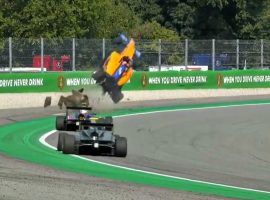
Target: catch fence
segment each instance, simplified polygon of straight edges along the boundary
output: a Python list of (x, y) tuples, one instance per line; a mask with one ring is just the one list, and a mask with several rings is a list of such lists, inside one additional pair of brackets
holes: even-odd
[[(270, 41), (266, 40), (189, 40), (176, 41), (154, 40), (136, 40), (136, 49), (141, 52), (141, 57), (134, 59), (133, 65), (136, 71), (148, 71), (149, 69), (153, 71), (171, 69), (186, 69), (193, 66), (207, 66), (208, 70), (252, 69), (269, 69), (270, 65)], [(32, 71), (36, 70), (45, 71), (78, 71), (93, 70), (101, 65), (106, 57), (114, 50), (121, 51), (124, 45), (108, 39), (77, 39), (73, 38), (63, 39), (49, 39), (43, 38), (37, 39), (7, 38), (0, 40), (0, 71), (4, 72), (21, 71)]]

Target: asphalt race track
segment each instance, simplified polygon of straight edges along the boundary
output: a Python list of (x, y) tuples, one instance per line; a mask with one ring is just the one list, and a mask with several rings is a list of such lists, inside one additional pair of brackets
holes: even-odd
[[(252, 106), (181, 111), (172, 112), (156, 113), (143, 115), (123, 117), (115, 119), (115, 133), (128, 138), (128, 156), (125, 158), (86, 156), (92, 159), (137, 169), (156, 172), (181, 177), (248, 188), (268, 191), (270, 187), (270, 156), (269, 152), (270, 140), (269, 128), (270, 110), (270, 105)], [(46, 140), (51, 144), (56, 145), (57, 137), (56, 133)]]
[[(270, 137), (269, 133), (270, 105), (261, 105), (259, 106), (251, 106), (181, 111), (129, 116), (121, 118), (115, 118), (115, 133), (128, 138), (128, 156), (124, 158), (86, 156), (89, 158), (101, 161), (148, 171), (205, 181), (261, 190), (270, 191), (270, 155), (268, 154)], [(194, 200), (201, 199), (224, 199), (217, 197), (210, 197), (184, 192), (139, 185), (122, 183), (55, 170), (6, 157), (0, 154), (0, 199), (82, 199), (189, 199)], [(4, 124), (46, 116), (60, 111), (51, 107), (50, 109), (32, 109), (8, 110), (2, 110), (0, 117), (0, 124)], [(156, 105), (189, 104), (205, 102), (209, 103), (234, 100), (243, 100), (243, 98), (218, 98), (214, 99), (170, 101), (155, 103)], [(48, 138), (47, 142), (56, 145), (57, 132)], [(153, 102), (140, 102), (142, 106), (153, 105)], [(135, 106), (127, 103), (126, 107)], [(261, 97), (266, 100), (269, 97)], [(249, 97), (253, 99), (259, 97)]]

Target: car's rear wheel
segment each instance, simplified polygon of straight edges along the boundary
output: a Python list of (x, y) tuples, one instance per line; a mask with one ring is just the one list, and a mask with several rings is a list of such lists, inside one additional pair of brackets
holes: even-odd
[(104, 81), (105, 77), (105, 74), (103, 70), (100, 69), (96, 71), (92, 74), (92, 78), (97, 81), (95, 82), (99, 84)]
[(118, 89), (114, 89), (110, 94), (111, 98), (115, 104), (116, 103), (117, 103), (122, 100), (124, 96), (122, 92)]
[(100, 118), (97, 119), (97, 123), (112, 124), (113, 124), (113, 120), (111, 116), (108, 116)]
[(63, 148), (62, 150), (64, 154), (74, 154), (76, 153), (75, 148), (75, 135), (67, 134), (68, 133), (64, 134), (63, 141)]
[(59, 130), (65, 130), (66, 129), (65, 124), (65, 118), (66, 120), (65, 116), (57, 116), (56, 119), (56, 129)]
[(106, 116), (105, 118), (105, 122), (109, 124), (113, 124), (113, 118), (110, 116)]
[(115, 156), (120, 157), (126, 157), (127, 153), (127, 139), (124, 137), (116, 137), (115, 152)]
[(100, 118), (98, 122), (101, 123), (107, 124), (105, 126), (106, 130), (111, 131), (113, 130), (113, 118), (110, 116), (106, 116), (108, 117)]
[(63, 132), (59, 132), (58, 136), (57, 151), (62, 151), (63, 149), (63, 145), (64, 133)]

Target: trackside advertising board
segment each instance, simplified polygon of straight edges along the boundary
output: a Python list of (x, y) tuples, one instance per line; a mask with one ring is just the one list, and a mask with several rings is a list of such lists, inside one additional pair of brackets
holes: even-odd
[(138, 72), (134, 74), (131, 80), (131, 84), (127, 84), (123, 89), (130, 90), (149, 90), (166, 89), (164, 90), (173, 89), (203, 89), (234, 88), (266, 88), (270, 87), (270, 70), (233, 70), (231, 71), (184, 71), (176, 72), (178, 71), (156, 72)]
[(59, 73), (55, 72), (44, 72), (42, 73), (0, 73), (0, 93), (16, 93), (39, 92), (62, 92), (71, 91), (72, 89), (87, 88), (93, 87), (95, 85), (95, 81), (90, 77), (90, 72), (63, 72)]
[(140, 72), (134, 73), (131, 79), (130, 84), (125, 84), (124, 90), (158, 90), (165, 89), (163, 90), (172, 89), (186, 89), (207, 88), (211, 88), (215, 83), (215, 73), (204, 72), (200, 71), (196, 72), (180, 71), (181, 72), (175, 71), (168, 71), (164, 72)]
[[(130, 81), (123, 88), (123, 90), (159, 90), (188, 89), (203, 89), (234, 88), (266, 88), (270, 87), (270, 70), (249, 70), (241, 71), (234, 70), (230, 71), (184, 71), (176, 72), (178, 71), (155, 72), (135, 72)], [(96, 87), (95, 82), (91, 77), (92, 72), (86, 71), (81, 72), (54, 72), (32, 73), (0, 73), (0, 93), (16, 93), (39, 92), (67, 92), (73, 89), (86, 88), (92, 89), (91, 88)]]

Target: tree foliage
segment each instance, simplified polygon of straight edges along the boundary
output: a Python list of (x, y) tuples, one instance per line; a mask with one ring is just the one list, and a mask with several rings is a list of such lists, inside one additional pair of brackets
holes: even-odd
[(153, 21), (161, 21), (163, 17), (162, 18), (161, 11), (162, 10), (158, 2), (158, 0), (121, 0), (122, 3), (127, 5), (132, 12), (141, 19), (142, 22)]
[(178, 34), (174, 31), (161, 26), (160, 24), (155, 21), (151, 21), (153, 22), (148, 22), (139, 25), (130, 30), (130, 35), (135, 38), (142, 39), (163, 39), (172, 41), (173, 40), (178, 40), (179, 38)]
[(258, 20), (256, 24), (256, 31), (257, 37), (263, 38), (267, 38), (270, 39), (270, 21), (270, 0), (267, 0), (264, 4), (264, 8), (262, 12), (263, 13), (261, 17)]
[(56, 1), (52, 0), (36, 0), (12, 1), (0, 0), (0, 5), (3, 5), (0, 12), (0, 19), (2, 23), (0, 25), (0, 32), (1, 36), (6, 37), (12, 36), (13, 37), (78, 37), (87, 37), (91, 38), (96, 37), (111, 37), (122, 31), (126, 31), (131, 28), (131, 22), (136, 22), (138, 20), (124, 4), (117, 5), (117, 2), (109, 0), (97, 1), (99, 0), (60, 0)]
[(24, 37), (31, 38), (46, 37), (50, 38), (55, 37), (101, 38), (103, 37), (110, 38), (116, 35), (120, 32), (141, 34), (141, 38), (173, 37), (178, 34), (181, 38), (202, 39), (214, 38), (231, 39), (247, 39), (270, 38), (269, 22), (270, 16), (270, 0), (234, 0), (159, 0), (56, 0), (14, 0), (10, 1), (6, 0), (0, 0), (0, 37)]

